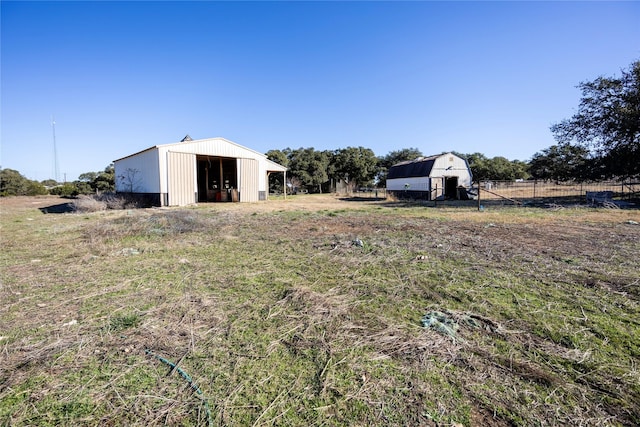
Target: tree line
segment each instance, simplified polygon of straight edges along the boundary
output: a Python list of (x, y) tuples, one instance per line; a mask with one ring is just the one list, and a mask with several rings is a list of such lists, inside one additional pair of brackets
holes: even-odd
[(0, 196), (7, 196), (26, 195), (28, 196), (52, 194), (67, 197), (74, 197), (81, 194), (93, 194), (105, 192), (111, 192), (115, 190), (115, 173), (113, 164), (111, 164), (102, 171), (98, 172), (87, 172), (80, 175), (77, 180), (70, 182), (60, 183), (55, 180), (51, 179), (40, 181), (30, 180), (17, 171), (12, 169), (4, 169), (0, 168)]
[[(305, 148), (277, 150), (271, 150), (266, 153), (269, 159), (288, 168), (287, 175), (289, 190), (317, 193), (333, 191), (339, 183), (352, 191), (362, 187), (371, 188), (385, 187), (387, 172), (390, 167), (398, 163), (425, 156), (418, 148), (405, 148), (392, 151), (384, 156), (376, 156), (372, 150), (364, 147), (347, 147), (342, 149), (318, 151), (313, 148)], [(475, 179), (513, 180), (529, 178), (528, 164), (517, 160), (511, 161), (503, 157), (489, 158), (480, 153), (466, 154), (453, 152), (467, 160)], [(283, 191), (283, 181), (281, 176), (271, 176), (270, 181), (270, 190), (278, 192)]]
[[(489, 158), (481, 153), (454, 153), (467, 160), (475, 180), (507, 180), (526, 179), (581, 182), (608, 179), (640, 179), (640, 60), (636, 60), (617, 77), (599, 77), (592, 81), (578, 83), (582, 94), (577, 112), (570, 118), (552, 125), (550, 129), (557, 144), (534, 154), (529, 161), (509, 160), (501, 156)], [(359, 146), (320, 151), (313, 148), (274, 149), (265, 153), (269, 159), (288, 168), (286, 185), (292, 190), (312, 192), (329, 192), (340, 182), (352, 190), (362, 187), (385, 187), (387, 170), (393, 165), (424, 156), (418, 148), (404, 148), (390, 152), (383, 156), (376, 156), (371, 149)], [(28, 180), (15, 170), (0, 168), (0, 196), (19, 195), (57, 194), (67, 196), (113, 191), (115, 186), (114, 167), (110, 165), (102, 171), (84, 173), (73, 183), (60, 184), (50, 180), (40, 182)], [(283, 191), (284, 182), (281, 177), (273, 174), (270, 178), (270, 191)]]

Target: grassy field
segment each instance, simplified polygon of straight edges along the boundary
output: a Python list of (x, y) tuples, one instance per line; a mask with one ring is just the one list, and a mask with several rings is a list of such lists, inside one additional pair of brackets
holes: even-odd
[(0, 425), (271, 426), (466, 426), (639, 425), (640, 417), (640, 212), (636, 210), (512, 208), (479, 212), (471, 208), (434, 208), (375, 200), (345, 201), (325, 195), (293, 197), (256, 204), (215, 204), (184, 208), (131, 210), (65, 214), (44, 214), (38, 209), (63, 202), (58, 199), (1, 199), (0, 309)]

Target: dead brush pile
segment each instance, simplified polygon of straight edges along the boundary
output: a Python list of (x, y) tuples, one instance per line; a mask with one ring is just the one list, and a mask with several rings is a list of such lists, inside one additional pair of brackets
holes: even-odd
[(149, 201), (144, 198), (125, 194), (107, 193), (99, 193), (101, 194), (89, 195), (81, 195), (74, 199), (72, 203), (73, 210), (80, 213), (89, 213), (110, 210), (136, 209), (150, 206)]
[[(10, 232), (19, 237), (3, 255), (0, 319), (0, 418), (12, 425), (425, 425), (637, 425), (640, 421), (640, 379), (636, 362), (640, 356), (640, 304), (638, 300), (640, 227), (630, 225), (621, 212), (597, 221), (589, 212), (542, 212), (531, 216), (444, 211), (410, 207), (398, 208), (382, 206), (361, 210), (301, 210), (262, 212), (215, 206), (195, 209), (154, 209), (57, 218), (44, 215), (27, 224), (14, 219)], [(27, 238), (35, 233), (48, 238), (46, 243)], [(425, 322), (428, 315), (443, 325)]]

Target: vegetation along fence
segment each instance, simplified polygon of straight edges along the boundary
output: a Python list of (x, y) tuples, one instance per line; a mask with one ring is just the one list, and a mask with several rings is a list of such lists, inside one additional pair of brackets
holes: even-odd
[(480, 194), (478, 202), (479, 206), (484, 204), (495, 205), (520, 205), (525, 206), (530, 205), (534, 206), (545, 205), (589, 205), (616, 208), (640, 206), (640, 182), (634, 181), (573, 182), (525, 181), (505, 181), (487, 180), (479, 182)]

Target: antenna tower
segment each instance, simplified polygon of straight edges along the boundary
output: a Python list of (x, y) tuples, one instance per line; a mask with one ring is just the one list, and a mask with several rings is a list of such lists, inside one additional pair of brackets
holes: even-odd
[(54, 178), (56, 182), (59, 182), (59, 168), (57, 150), (56, 140), (55, 127), (55, 121), (53, 116), (52, 115), (51, 121), (53, 140), (53, 144), (54, 166)]

